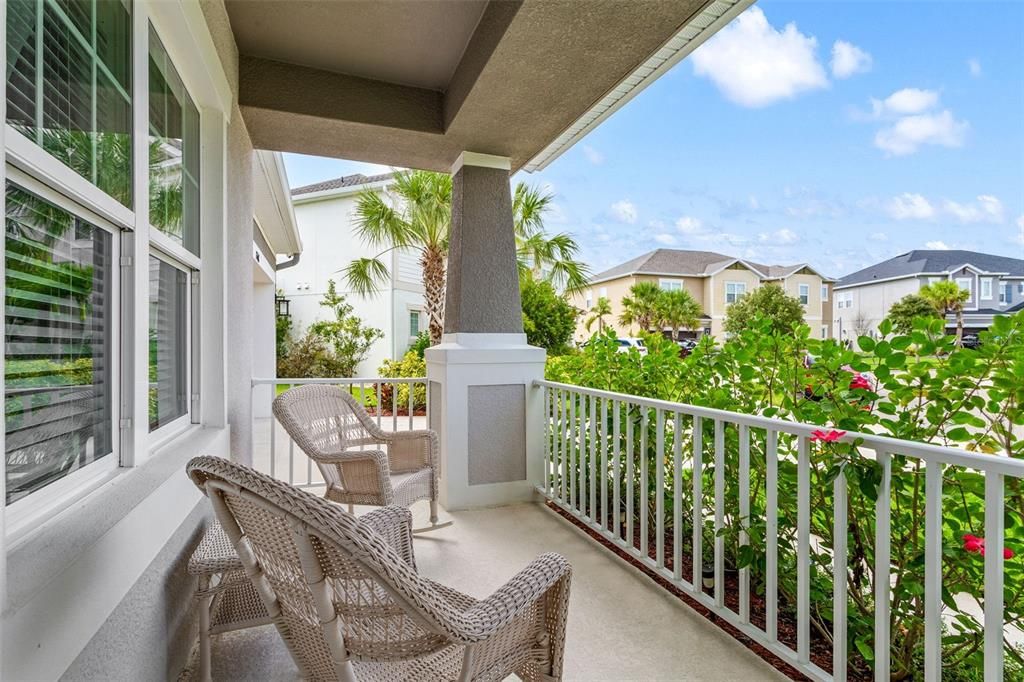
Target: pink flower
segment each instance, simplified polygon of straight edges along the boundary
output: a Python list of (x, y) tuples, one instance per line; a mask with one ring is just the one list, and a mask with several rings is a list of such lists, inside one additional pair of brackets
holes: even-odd
[(871, 385), (867, 378), (865, 378), (861, 373), (855, 373), (849, 387), (851, 389), (871, 390)]
[(827, 433), (821, 430), (812, 431), (811, 439), (812, 441), (833, 442), (837, 441), (847, 434), (843, 431), (831, 430)]
[[(985, 556), (985, 539), (983, 538), (967, 534), (963, 536), (963, 549), (970, 553), (976, 553)], [(1012, 549), (1008, 548), (1004, 548), (1003, 553), (1003, 558), (1009, 560), (1015, 555)]]

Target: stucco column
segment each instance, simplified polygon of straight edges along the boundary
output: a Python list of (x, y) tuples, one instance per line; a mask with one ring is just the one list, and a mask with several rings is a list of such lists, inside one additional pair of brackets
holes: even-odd
[(449, 510), (506, 504), (532, 499), (534, 486), (541, 481), (543, 461), (542, 399), (532, 382), (544, 376), (545, 349), (529, 346), (523, 333), (509, 179), (510, 164), (508, 158), (464, 152), (453, 166), (452, 220), (446, 288), (445, 328), (442, 343), (426, 351), (431, 428), (439, 432), (441, 456), (441, 504)]

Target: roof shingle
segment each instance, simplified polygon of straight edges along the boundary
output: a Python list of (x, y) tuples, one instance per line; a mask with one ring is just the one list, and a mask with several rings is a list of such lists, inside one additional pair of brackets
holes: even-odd
[(393, 177), (394, 173), (386, 173), (371, 176), (367, 176), (363, 174), (353, 174), (295, 188), (291, 190), (292, 196), (312, 193), (355, 186), (387, 180)]
[[(592, 282), (601, 281), (634, 274), (654, 274), (684, 276), (706, 276), (724, 267), (738, 259), (716, 252), (673, 249), (656, 249), (600, 273), (593, 277)], [(767, 277), (772, 279), (785, 277), (807, 266), (806, 264), (786, 265), (764, 265), (744, 259), (740, 259)]]
[(845, 276), (838, 282), (837, 287), (842, 287), (928, 273), (945, 273), (964, 265), (970, 265), (985, 272), (1007, 273), (1012, 276), (1024, 276), (1024, 260), (1001, 256), (963, 250), (914, 250)]

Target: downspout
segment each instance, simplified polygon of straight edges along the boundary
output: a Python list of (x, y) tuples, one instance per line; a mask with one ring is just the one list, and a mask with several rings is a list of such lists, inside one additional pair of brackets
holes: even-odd
[(275, 270), (276, 272), (296, 266), (299, 262), (301, 257), (301, 252), (297, 252), (289, 259), (283, 262), (276, 264)]

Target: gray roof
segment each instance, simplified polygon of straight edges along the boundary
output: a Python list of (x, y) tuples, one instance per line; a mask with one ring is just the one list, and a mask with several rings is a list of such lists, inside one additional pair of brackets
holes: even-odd
[(964, 265), (970, 265), (983, 272), (1008, 273), (1012, 276), (1024, 276), (1024, 260), (964, 250), (914, 250), (845, 276), (837, 283), (837, 288), (883, 280), (912, 276), (928, 273), (945, 273)]
[[(634, 274), (653, 274), (687, 276), (703, 276), (708, 275), (734, 262), (739, 259), (715, 252), (672, 249), (656, 249), (595, 275), (591, 280), (597, 282)], [(740, 258), (768, 278), (783, 278), (809, 265), (804, 264), (788, 265), (764, 265)]]
[(367, 176), (363, 174), (354, 174), (340, 177), (292, 189), (291, 193), (293, 196), (362, 185), (375, 182), (387, 180), (393, 177), (394, 173), (386, 173), (377, 175)]

